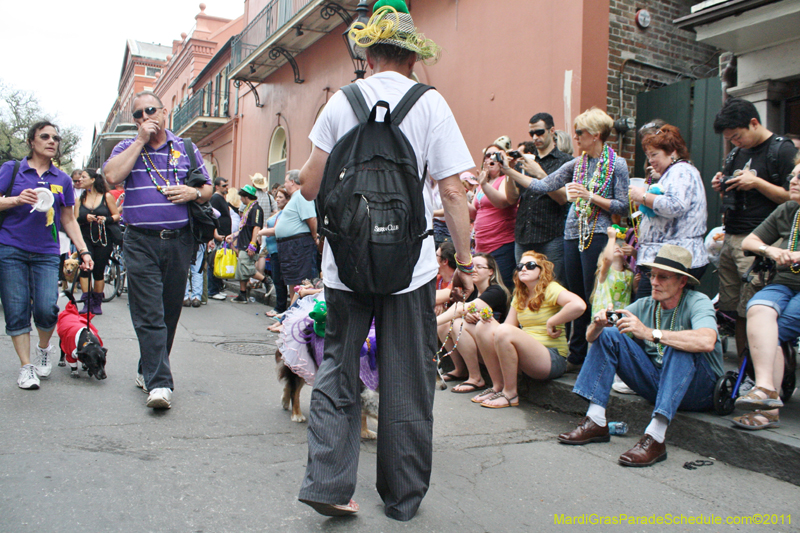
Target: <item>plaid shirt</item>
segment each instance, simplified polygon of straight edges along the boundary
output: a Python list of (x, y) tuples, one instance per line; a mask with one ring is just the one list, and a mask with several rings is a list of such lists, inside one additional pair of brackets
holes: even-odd
[[(523, 189), (517, 185), (520, 190), (520, 196), (515, 229), (515, 239), (517, 243), (525, 244), (544, 243), (564, 234), (564, 226), (569, 204), (561, 206), (546, 193), (536, 193), (528, 189)], [(573, 157), (554, 148), (553, 150), (542, 158), (536, 153), (536, 161), (548, 175), (559, 169), (562, 165), (571, 160)]]

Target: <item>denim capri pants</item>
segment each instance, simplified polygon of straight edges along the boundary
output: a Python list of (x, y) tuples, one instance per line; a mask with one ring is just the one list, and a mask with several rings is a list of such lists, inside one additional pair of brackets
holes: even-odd
[(25, 251), (15, 247), (0, 244), (0, 298), (2, 302), (6, 325), (6, 334), (13, 337), (28, 333), (32, 330), (31, 323), (31, 313), (37, 328), (42, 331), (52, 331), (57, 323), (59, 309), (57, 305), (59, 258), (58, 254), (43, 254)]
[(795, 341), (800, 335), (800, 292), (780, 284), (771, 284), (756, 293), (748, 302), (747, 307), (748, 312), (753, 305), (764, 305), (777, 311), (778, 317), (779, 342)]

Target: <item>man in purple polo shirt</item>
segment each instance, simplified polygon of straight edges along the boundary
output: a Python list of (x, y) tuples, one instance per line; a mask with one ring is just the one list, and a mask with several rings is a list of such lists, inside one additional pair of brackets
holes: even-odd
[[(181, 312), (189, 264), (196, 247), (189, 229), (189, 211), (186, 203), (193, 201), (205, 203), (213, 193), (210, 178), (202, 164), (201, 168), (207, 183), (200, 189), (184, 185), (190, 166), (182, 141), (166, 128), (169, 113), (155, 93), (145, 91), (135, 95), (132, 106), (138, 133), (136, 138), (123, 140), (116, 146), (104, 167), (105, 178), (111, 185), (125, 182), (125, 257), (128, 274), (130, 314), (140, 344), (140, 360), (136, 384), (149, 394), (146, 406), (158, 409), (170, 408), (174, 385), (170, 369), (169, 356)], [(192, 145), (196, 161), (201, 162), (202, 156), (196, 146)]]

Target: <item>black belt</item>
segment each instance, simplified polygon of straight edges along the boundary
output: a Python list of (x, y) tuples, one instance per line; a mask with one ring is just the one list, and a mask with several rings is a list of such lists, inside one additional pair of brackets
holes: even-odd
[(308, 237), (308, 238), (312, 238), (310, 233), (302, 233), (293, 236), (282, 238), (277, 238), (275, 242), (280, 243), (285, 242), (297, 239)]
[(189, 230), (188, 225), (177, 229), (166, 229), (160, 230), (143, 228), (136, 226), (128, 225), (127, 228), (132, 231), (153, 237), (158, 237), (164, 240), (168, 240), (177, 238), (181, 235)]

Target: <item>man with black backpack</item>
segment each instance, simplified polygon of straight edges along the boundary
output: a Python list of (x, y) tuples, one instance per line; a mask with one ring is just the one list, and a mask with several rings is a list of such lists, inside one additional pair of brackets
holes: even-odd
[(760, 123), (760, 116), (752, 102), (739, 98), (729, 98), (715, 118), (714, 130), (734, 145), (724, 164), (723, 171), (716, 174), (712, 180), (712, 187), (722, 195), (725, 232), (724, 243), (720, 253), (719, 274), (719, 309), (724, 312), (737, 315), (736, 330), (736, 344), (740, 354), (746, 344), (746, 305), (757, 289), (753, 282), (745, 283), (741, 279), (755, 258), (743, 256), (742, 241), (781, 204), (787, 201), (790, 176), (797, 151), (791, 140), (775, 135)]
[(322, 265), (327, 309), (324, 359), (316, 375), (310, 410), (308, 464), (299, 499), (324, 515), (344, 515), (358, 512), (358, 505), (350, 499), (355, 491), (360, 441), (359, 354), (374, 316), (375, 320), (381, 397), (378, 429), (377, 488), (389, 517), (404, 521), (413, 518), (427, 490), (431, 475), (436, 336), (433, 293), (437, 268), (432, 231), (432, 212), (426, 170), (439, 184), (447, 225), (455, 245), (459, 279), (471, 291), (468, 211), (465, 192), (457, 175), (475, 166), (451, 111), (440, 94), (409, 79), (416, 61), (436, 59), (439, 48), (418, 34), (402, 0), (379, 0), (368, 25), (354, 23), (349, 36), (364, 49), (373, 75), (332, 96), (310, 134), (313, 150), (300, 175), (303, 197), (317, 200), (318, 227), (325, 240)]

